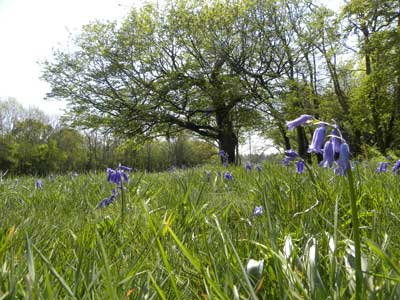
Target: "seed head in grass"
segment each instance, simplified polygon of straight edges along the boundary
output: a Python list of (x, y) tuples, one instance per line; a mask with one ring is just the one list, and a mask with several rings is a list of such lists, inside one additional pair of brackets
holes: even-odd
[(323, 152), (323, 159), (319, 165), (325, 168), (328, 167), (332, 167), (334, 160), (334, 146), (332, 141), (330, 140), (325, 143), (325, 144)]
[(398, 160), (392, 168), (392, 173), (395, 174), (399, 174), (400, 172), (400, 160)]
[(308, 122), (312, 119), (312, 116), (310, 115), (301, 115), (300, 117), (296, 118), (297, 119), (291, 121), (287, 121), (286, 124), (287, 126), (290, 131), (297, 127), (307, 123)]
[(264, 264), (264, 260), (258, 260), (250, 259), (247, 264), (246, 267), (247, 274), (257, 280), (261, 278), (263, 271)]
[(296, 172), (297, 174), (301, 174), (304, 173), (304, 162), (301, 160), (300, 160), (296, 162)]
[(227, 171), (224, 173), (224, 178), (228, 180), (233, 180), (233, 176), (232, 176), (231, 172)]
[(318, 154), (322, 153), (322, 148), (326, 133), (326, 127), (325, 123), (322, 123), (314, 132), (311, 145), (309, 147), (308, 152), (311, 153), (311, 152), (318, 153)]
[(42, 181), (43, 180), (39, 179), (37, 180), (36, 180), (35, 184), (35, 188), (38, 189), (42, 189), (43, 185)]
[(286, 259), (289, 260), (291, 256), (293, 249), (293, 245), (292, 240), (290, 235), (288, 235), (285, 237), (285, 241), (283, 250), (283, 254)]
[(387, 173), (388, 171), (388, 162), (380, 162), (378, 166), (377, 171), (379, 173), (384, 173), (382, 172)]
[(255, 217), (262, 214), (263, 212), (263, 210), (262, 206), (256, 206), (254, 210), (253, 215)]

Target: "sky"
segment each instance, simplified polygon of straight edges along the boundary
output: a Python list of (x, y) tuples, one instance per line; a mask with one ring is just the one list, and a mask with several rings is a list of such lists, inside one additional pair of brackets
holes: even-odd
[[(45, 100), (46, 93), (50, 91), (48, 84), (40, 79), (41, 68), (38, 62), (51, 57), (53, 48), (61, 48), (67, 44), (70, 34), (78, 33), (82, 25), (86, 24), (96, 19), (103, 20), (111, 20), (120, 19), (125, 16), (132, 5), (137, 6), (143, 4), (144, 0), (0, 0), (0, 98), (13, 97), (27, 108), (31, 106), (37, 106), (47, 114), (54, 115), (61, 115), (65, 106), (62, 102)], [(327, 6), (337, 10), (342, 0), (323, 0)]]
[(0, 98), (13, 97), (25, 107), (34, 106), (38, 107), (47, 114), (60, 116), (65, 105), (61, 102), (44, 100), (46, 94), (50, 89), (47, 83), (39, 79), (41, 72), (41, 68), (38, 62), (51, 57), (53, 48), (59, 48), (67, 44), (70, 34), (78, 33), (82, 25), (86, 24), (95, 19), (104, 20), (111, 20), (120, 19), (125, 16), (132, 5), (138, 6), (142, 0), (0, 0)]

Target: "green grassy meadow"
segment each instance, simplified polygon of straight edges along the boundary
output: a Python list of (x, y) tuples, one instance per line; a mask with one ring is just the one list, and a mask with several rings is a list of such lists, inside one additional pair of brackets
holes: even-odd
[[(355, 278), (352, 216), (351, 212), (348, 177), (334, 175), (332, 170), (314, 167), (302, 174), (297, 174), (294, 164), (286, 167), (277, 162), (264, 162), (262, 171), (246, 171), (244, 167), (228, 167), (235, 179), (228, 181), (222, 176), (227, 169), (221, 166), (211, 166), (165, 173), (130, 173), (130, 183), (125, 186), (126, 214), (121, 218), (122, 205), (121, 192), (110, 206), (98, 209), (99, 201), (110, 196), (114, 185), (106, 181), (106, 173), (80, 175), (73, 179), (69, 176), (56, 176), (53, 182), (44, 177), (42, 189), (35, 189), (35, 177), (5, 179), (0, 185), (0, 299), (236, 299), (350, 299), (355, 297)], [(400, 203), (400, 178), (389, 173), (377, 175), (375, 163), (371, 162), (369, 167), (362, 163), (356, 164), (353, 173), (361, 238), (363, 279), (362, 299), (400, 299)], [(250, 272), (247, 267), (250, 259), (264, 262), (262, 268)], [(256, 206), (262, 206), (262, 214), (253, 216)], [(211, 180), (207, 181), (206, 170), (211, 171)]]

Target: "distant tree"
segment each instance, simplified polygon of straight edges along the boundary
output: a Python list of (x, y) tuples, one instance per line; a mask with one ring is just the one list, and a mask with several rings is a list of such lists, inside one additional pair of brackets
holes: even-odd
[(84, 142), (84, 136), (75, 129), (65, 128), (61, 127), (52, 134), (49, 138), (49, 144), (55, 143), (53, 149), (55, 150), (54, 157), (50, 161), (54, 159), (58, 161), (58, 169), (64, 172), (69, 171), (80, 170), (85, 169), (86, 165), (87, 157), (87, 147)]
[(41, 174), (46, 174), (48, 169), (47, 161), (48, 151), (48, 146), (47, 142), (53, 130), (51, 126), (43, 123), (37, 120), (27, 119), (17, 123), (11, 133), (14, 137), (17, 144), (16, 151), (16, 156), (18, 163), (17, 171), (20, 173)]
[(342, 13), (347, 21), (347, 32), (357, 35), (359, 49), (358, 53), (363, 62), (360, 67), (364, 70), (355, 77), (359, 83), (357, 89), (352, 91), (353, 108), (352, 113), (364, 142), (370, 145), (376, 145), (383, 155), (389, 147), (395, 146), (400, 141), (395, 138), (395, 129), (400, 129), (400, 20), (400, 5), (399, 1), (383, 0), (351, 0), (346, 3)]

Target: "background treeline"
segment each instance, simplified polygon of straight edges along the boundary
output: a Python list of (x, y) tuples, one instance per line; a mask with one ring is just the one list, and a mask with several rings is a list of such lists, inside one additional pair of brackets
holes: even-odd
[(14, 99), (0, 99), (0, 170), (9, 174), (34, 174), (39, 175), (80, 171), (99, 170), (103, 171), (108, 167), (114, 167), (119, 163), (131, 166), (141, 170), (156, 171), (165, 170), (174, 166), (178, 168), (194, 166), (217, 159), (215, 146), (205, 142), (194, 139), (185, 134), (168, 140), (156, 140), (138, 145), (127, 140), (115, 137), (110, 134), (103, 134), (95, 130), (87, 131), (80, 131), (62, 126), (56, 118), (51, 118), (37, 108), (26, 109)]
[(172, 136), (185, 129), (215, 143), (228, 154), (230, 163), (237, 163), (237, 147), (240, 139), (249, 130), (260, 130), (278, 146), (285, 149), (294, 148), (305, 158), (313, 129), (309, 127), (288, 131), (285, 122), (305, 113), (329, 122), (333, 119), (339, 124), (354, 155), (376, 152), (384, 155), (400, 150), (400, 1), (386, 0), (357, 0), (345, 1), (340, 11), (333, 11), (316, 1), (302, 0), (281, 0), (277, 1), (255, 0), (214, 1), (176, 0), (166, 1), (165, 5), (145, 5), (140, 9), (133, 8), (121, 22), (93, 22), (84, 27), (71, 41), (74, 47), (55, 50), (52, 58), (43, 63), (43, 78), (51, 85), (50, 98), (68, 101), (68, 119), (70, 124), (89, 127), (102, 126), (124, 136), (149, 138), (159, 135)]

